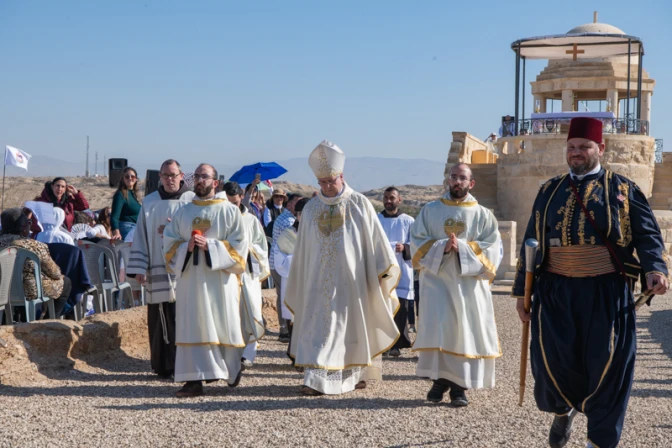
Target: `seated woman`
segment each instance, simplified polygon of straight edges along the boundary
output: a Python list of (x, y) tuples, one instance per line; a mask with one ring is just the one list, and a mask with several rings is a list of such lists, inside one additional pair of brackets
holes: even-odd
[(65, 214), (63, 210), (55, 207), (53, 210), (54, 212), (54, 218), (55, 224), (44, 224), (44, 230), (37, 235), (36, 240), (45, 244), (54, 243), (63, 243), (73, 245), (75, 244), (73, 239), (70, 233), (64, 231), (61, 227), (65, 218)]
[(134, 168), (128, 167), (124, 169), (122, 177), (119, 182), (118, 188), (113, 197), (111, 219), (112, 234), (111, 235), (112, 239), (123, 241), (131, 230), (135, 228), (141, 207), (138, 190), (137, 173)]
[(110, 217), (111, 211), (111, 207), (108, 207), (101, 209), (98, 215), (98, 223), (89, 230), (86, 234), (86, 238), (92, 238), (111, 239), (111, 234), (112, 234)]
[[(28, 238), (31, 223), (20, 208), (12, 208), (4, 211), (0, 215), (0, 222), (2, 226), (2, 233), (0, 233), (0, 250), (9, 247), (19, 247), (35, 253), (39, 257), (41, 268), (41, 282), (43, 295), (54, 299), (56, 317), (60, 316), (70, 294), (71, 290), (71, 282), (69, 278), (62, 275), (60, 270), (51, 257), (49, 250), (46, 244)], [(23, 280), (25, 293), (28, 300), (35, 300), (37, 296), (37, 288), (34, 268), (32, 260), (27, 260), (23, 269)]]
[(35, 201), (50, 203), (55, 207), (63, 209), (65, 213), (64, 227), (70, 231), (74, 222), (74, 212), (85, 210), (89, 208), (88, 202), (80, 190), (79, 192), (73, 185), (67, 185), (67, 181), (62, 177), (57, 177), (52, 181), (46, 183), (41, 195), (35, 198)]

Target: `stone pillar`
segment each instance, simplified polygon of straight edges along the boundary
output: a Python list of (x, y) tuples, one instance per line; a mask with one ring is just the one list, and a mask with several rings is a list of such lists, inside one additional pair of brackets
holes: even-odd
[(608, 89), (607, 92), (607, 98), (606, 96), (607, 101), (611, 100), (611, 111), (615, 114), (617, 119), (619, 116), (619, 97), (618, 90), (616, 89)]
[(565, 112), (569, 112), (574, 111), (574, 97), (573, 90), (562, 90), (562, 111)]
[(517, 263), (518, 254), (516, 252), (517, 228), (517, 221), (499, 221), (498, 224), (503, 246), (503, 258), (498, 269), (496, 278), (503, 278), (506, 273), (514, 270)]
[(542, 113), (546, 113), (547, 109), (546, 108), (546, 100), (542, 95), (538, 94), (534, 94), (534, 98), (533, 111), (536, 106), (536, 102), (539, 101), (539, 112)]
[[(651, 100), (652, 92), (646, 92), (642, 91), (642, 102), (640, 111), (642, 120), (650, 121), (651, 117)], [(649, 125), (650, 127), (650, 122)]]

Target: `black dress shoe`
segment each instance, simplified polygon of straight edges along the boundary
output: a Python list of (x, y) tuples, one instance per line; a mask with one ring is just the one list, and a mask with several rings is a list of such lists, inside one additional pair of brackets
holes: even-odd
[(576, 409), (572, 409), (569, 414), (562, 416), (556, 416), (552, 423), (549, 435), (549, 446), (552, 448), (562, 448), (567, 444), (570, 438), (572, 430), (572, 422), (577, 413)]
[(433, 381), (433, 385), (427, 395), (427, 400), (431, 402), (437, 403), (442, 401), (444, 393), (448, 390), (450, 386), (443, 380), (439, 379)]
[(203, 386), (201, 381), (187, 381), (184, 385), (177, 393), (176, 391), (176, 396), (180, 398), (189, 398), (193, 397), (202, 396), (204, 392), (203, 391)]
[(451, 388), (450, 393), (451, 402), (451, 406), (456, 407), (463, 407), (468, 405), (468, 402), (465, 391), (466, 390), (462, 389)]
[(237, 387), (239, 385), (242, 375), (242, 367), (238, 374), (233, 383), (229, 384), (227, 382), (228, 387), (233, 388)]

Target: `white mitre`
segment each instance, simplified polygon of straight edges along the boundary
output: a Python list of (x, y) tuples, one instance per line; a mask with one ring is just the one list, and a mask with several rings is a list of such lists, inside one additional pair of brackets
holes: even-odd
[(337, 176), (343, 173), (345, 158), (343, 151), (335, 144), (327, 140), (323, 140), (310, 154), (308, 162), (317, 179), (329, 178)]

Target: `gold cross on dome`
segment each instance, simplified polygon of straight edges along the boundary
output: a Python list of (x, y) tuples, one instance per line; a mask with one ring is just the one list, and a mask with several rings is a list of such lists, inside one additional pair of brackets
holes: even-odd
[(580, 54), (584, 54), (585, 52), (585, 50), (578, 50), (577, 48), (577, 44), (573, 44), (573, 49), (571, 50), (566, 50), (566, 54), (572, 54), (573, 56), (573, 60), (576, 61), (577, 59), (577, 55)]

